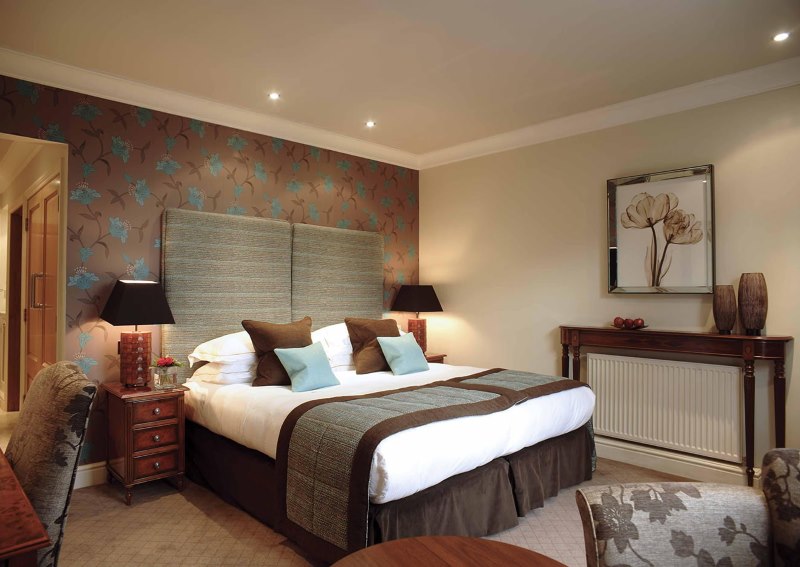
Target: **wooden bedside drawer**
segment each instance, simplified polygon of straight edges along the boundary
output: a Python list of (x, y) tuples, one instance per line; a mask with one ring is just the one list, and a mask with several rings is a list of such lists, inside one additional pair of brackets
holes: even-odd
[(133, 451), (135, 452), (178, 443), (178, 425), (174, 424), (137, 430), (133, 431)]
[(173, 451), (138, 457), (134, 457), (134, 479), (138, 480), (157, 475), (178, 471), (179, 455), (178, 449)]
[(178, 411), (178, 398), (171, 398), (152, 401), (143, 401), (133, 403), (133, 424), (145, 423), (177, 417)]
[(171, 479), (181, 490), (184, 484), (185, 460), (184, 387), (180, 386), (172, 389), (158, 390), (147, 387), (129, 388), (118, 382), (106, 382), (102, 386), (107, 395), (107, 469), (109, 483), (116, 479), (125, 487), (125, 502), (130, 506), (133, 487), (139, 484), (162, 479)]

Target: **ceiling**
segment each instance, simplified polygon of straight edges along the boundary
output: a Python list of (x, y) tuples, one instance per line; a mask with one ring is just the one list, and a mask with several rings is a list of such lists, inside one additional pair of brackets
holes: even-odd
[[(134, 2), (25, 0), (0, 0), (0, 47), (201, 98), (340, 135), (420, 155), (800, 55), (800, 0), (786, 0), (301, 0), (295, 1), (219, 0), (138, 0)], [(781, 30), (797, 31), (787, 42), (775, 43), (770, 38)], [(271, 89), (281, 92), (281, 101), (269, 101), (266, 95)], [(368, 118), (378, 123), (371, 131), (363, 125)]]

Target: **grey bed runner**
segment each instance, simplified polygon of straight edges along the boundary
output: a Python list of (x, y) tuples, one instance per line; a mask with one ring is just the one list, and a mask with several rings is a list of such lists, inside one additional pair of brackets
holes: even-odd
[(437, 421), (472, 415), (481, 415), (501, 411), (528, 399), (587, 385), (578, 381), (522, 372), (493, 369), (472, 375), (415, 387), (361, 396), (352, 396), (307, 402), (291, 412), (281, 430), (276, 461), (280, 486), (280, 509), (286, 512), (280, 529), (315, 554), (330, 557), (339, 557), (366, 546), (368, 537), (369, 479), (372, 458), (377, 445), (385, 438), (397, 432)]

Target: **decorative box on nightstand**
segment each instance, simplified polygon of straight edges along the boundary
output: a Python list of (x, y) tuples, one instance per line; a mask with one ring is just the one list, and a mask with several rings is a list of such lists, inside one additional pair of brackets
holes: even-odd
[(444, 360), (447, 355), (446, 354), (430, 353), (426, 353), (425, 356), (427, 362), (434, 363), (444, 363)]
[(128, 388), (119, 382), (103, 383), (103, 389), (107, 392), (108, 480), (115, 478), (126, 488), (125, 502), (130, 506), (133, 486), (159, 479), (174, 478), (179, 489), (183, 488), (185, 467), (184, 446), (184, 388), (180, 387), (170, 390), (154, 390), (150, 388)]

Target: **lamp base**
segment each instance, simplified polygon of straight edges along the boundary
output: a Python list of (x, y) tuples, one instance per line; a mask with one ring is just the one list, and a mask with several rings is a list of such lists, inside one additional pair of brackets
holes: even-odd
[(151, 331), (146, 331), (138, 332), (123, 332), (120, 336), (120, 382), (127, 387), (143, 387), (147, 385), (150, 376), (149, 369), (151, 354)]
[(410, 318), (408, 320), (408, 332), (413, 334), (424, 354), (427, 350), (426, 323), (426, 319)]

